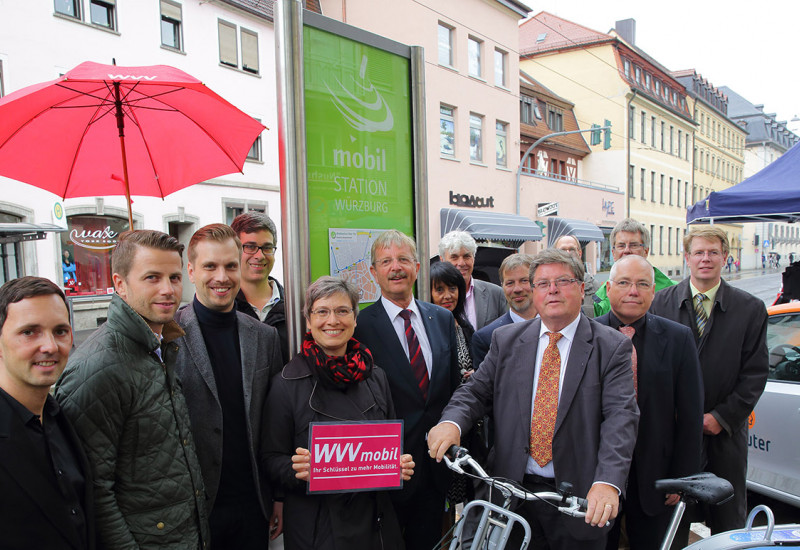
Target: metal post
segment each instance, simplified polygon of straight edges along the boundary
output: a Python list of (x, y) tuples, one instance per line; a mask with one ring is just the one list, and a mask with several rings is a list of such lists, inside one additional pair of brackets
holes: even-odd
[(289, 349), (292, 355), (299, 350), (304, 331), (302, 308), (305, 291), (310, 281), (309, 231), (307, 189), (306, 150), (304, 107), (303, 48), (303, 36), (302, 3), (298, 0), (281, 0), (275, 3), (275, 35), (277, 95), (279, 116), (278, 138), (280, 169), (282, 246), (284, 253), (284, 277)]
[(535, 147), (550, 138), (566, 135), (605, 130), (611, 128), (611, 126), (605, 126), (601, 127), (581, 130), (560, 132), (552, 133), (544, 136), (533, 143), (525, 152), (519, 164), (516, 176), (516, 214), (520, 215), (521, 191), (521, 173), (526, 161)]
[(413, 172), (414, 176), (415, 208), (415, 229), (417, 245), (417, 250), (421, 265), (417, 282), (417, 297), (422, 300), (427, 301), (430, 297), (429, 256), (429, 231), (427, 169), (427, 158), (425, 104), (425, 73), (424, 48), (417, 46), (411, 46), (411, 69), (412, 137), (414, 164)]

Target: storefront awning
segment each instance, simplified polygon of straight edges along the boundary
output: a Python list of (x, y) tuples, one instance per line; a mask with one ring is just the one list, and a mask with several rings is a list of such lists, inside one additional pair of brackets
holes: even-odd
[(41, 223), (43, 224), (21, 223), (0, 223), (0, 244), (4, 244), (23, 241), (40, 240), (45, 238), (47, 232), (66, 232), (67, 229), (53, 224)]
[(567, 235), (576, 237), (581, 242), (598, 241), (602, 242), (606, 239), (603, 233), (596, 225), (586, 221), (555, 217), (548, 217), (548, 246), (553, 246), (560, 237)]
[(449, 208), (440, 209), (441, 232), (442, 236), (450, 231), (459, 230), (468, 232), (476, 239), (520, 242), (541, 240), (543, 236), (541, 229), (530, 219), (520, 215), (501, 213), (477, 211)]

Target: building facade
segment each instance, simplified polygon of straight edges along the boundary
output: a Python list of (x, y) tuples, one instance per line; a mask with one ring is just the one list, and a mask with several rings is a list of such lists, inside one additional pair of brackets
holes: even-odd
[[(280, 212), (272, 3), (241, 0), (144, 0), (133, 2), (86, 0), (48, 0), (39, 2), (7, 2), (0, 4), (0, 93), (9, 93), (35, 83), (52, 80), (85, 60), (130, 67), (161, 64), (174, 66), (200, 79), (213, 90), (272, 130), (264, 131), (250, 150), (242, 172), (206, 181), (162, 198), (133, 197), (134, 227), (163, 230), (187, 243), (195, 229), (212, 222), (230, 222), (235, 215), (247, 210), (265, 211), (280, 225)], [(0, 204), (0, 222), (53, 223), (57, 202), (66, 215), (67, 232), (50, 234), (43, 240), (3, 244), (3, 280), (23, 275), (39, 275), (63, 284), (62, 260), (67, 252), (76, 265), (71, 291), (76, 329), (90, 329), (102, 322), (113, 285), (110, 270), (110, 253), (120, 232), (128, 229), (126, 199), (117, 196), (62, 199), (29, 185), (0, 177), (4, 192)], [(194, 289), (185, 277), (183, 300), (190, 300)], [(282, 270), (279, 254), (274, 272), (280, 277)], [(36, 25), (37, 33), (30, 32), (30, 25)]]
[[(704, 199), (713, 191), (722, 191), (742, 181), (744, 173), (744, 146), (747, 134), (743, 127), (728, 117), (728, 97), (693, 69), (672, 72), (675, 79), (684, 86), (689, 96), (694, 120), (697, 125), (694, 135), (693, 149), (694, 153), (693, 178), (690, 205)], [(741, 265), (743, 246), (743, 224), (726, 224), (720, 226), (727, 232), (730, 243), (730, 255)]]
[[(786, 122), (777, 120), (776, 115), (764, 112), (764, 104), (754, 104), (724, 85), (720, 90), (728, 99), (728, 116), (742, 127), (747, 133), (744, 143), (744, 165), (742, 173), (742, 180), (750, 177), (774, 161), (799, 141), (800, 137), (789, 129)], [(774, 261), (780, 255), (780, 266), (788, 265), (790, 254), (796, 259), (800, 257), (800, 231), (795, 224), (772, 222), (756, 222), (743, 224), (742, 253), (742, 266), (746, 268), (762, 267), (762, 255), (767, 266), (771, 255)]]
[[(631, 20), (619, 22), (616, 31), (602, 33), (542, 11), (520, 26), (520, 67), (552, 90), (574, 101), (578, 125), (585, 128), (610, 122), (612, 127), (611, 147), (595, 151), (583, 162), (583, 174), (587, 179), (614, 187), (624, 194), (623, 216), (636, 218), (651, 229), (650, 261), (669, 276), (680, 277), (683, 271), (682, 240), (685, 230), (685, 209), (690, 204), (693, 150), (691, 144), (695, 128), (683, 86), (673, 78), (665, 68), (635, 45), (635, 23)], [(604, 264), (610, 263), (610, 256), (602, 260)]]

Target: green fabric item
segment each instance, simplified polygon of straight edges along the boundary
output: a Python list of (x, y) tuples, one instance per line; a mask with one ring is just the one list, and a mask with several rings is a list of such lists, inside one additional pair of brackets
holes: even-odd
[[(610, 304), (606, 292), (606, 286), (604, 283), (595, 293), (594, 309), (595, 317), (601, 316), (610, 311)], [(659, 269), (654, 268), (655, 287), (656, 292), (664, 288), (677, 284), (677, 282), (664, 275)]]

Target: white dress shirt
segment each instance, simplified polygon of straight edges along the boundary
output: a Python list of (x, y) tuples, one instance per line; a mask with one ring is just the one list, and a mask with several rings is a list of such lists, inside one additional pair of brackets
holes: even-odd
[[(426, 363), (429, 379), (432, 377), (432, 363), (433, 361), (431, 348), (416, 300), (413, 299), (406, 309), (412, 312), (410, 316), (411, 325), (417, 337)], [(381, 301), (385, 310), (387, 313), (407, 358), (409, 357), (408, 343), (405, 334), (405, 323), (403, 318), (399, 314), (403, 309), (381, 295)]]

